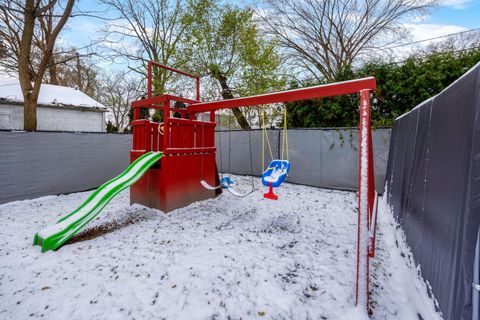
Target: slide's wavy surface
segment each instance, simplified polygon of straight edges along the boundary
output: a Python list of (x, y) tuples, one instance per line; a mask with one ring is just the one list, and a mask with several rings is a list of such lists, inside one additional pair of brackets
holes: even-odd
[(96, 190), (75, 210), (61, 219), (51, 227), (46, 228), (35, 234), (34, 241), (34, 245), (40, 245), (43, 252), (50, 250), (56, 250), (73, 236), (85, 228), (88, 223), (95, 218), (110, 201), (112, 199), (122, 191), (137, 182), (146, 172), (151, 167), (162, 157), (163, 153), (159, 152), (149, 152), (140, 157), (127, 168), (124, 172), (101, 186)]

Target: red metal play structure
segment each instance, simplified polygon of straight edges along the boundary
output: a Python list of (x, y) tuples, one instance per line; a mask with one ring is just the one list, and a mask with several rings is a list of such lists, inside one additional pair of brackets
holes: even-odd
[[(131, 203), (138, 203), (167, 212), (194, 202), (215, 196), (215, 191), (204, 188), (199, 181), (204, 180), (211, 185), (220, 185), (216, 165), (215, 130), (215, 111), (221, 109), (229, 109), (334, 96), (352, 94), (360, 94), (360, 132), (358, 198), (357, 268), (356, 281), (356, 303), (362, 305), (368, 305), (368, 259), (374, 255), (376, 215), (376, 196), (374, 184), (372, 142), (372, 136), (370, 122), (370, 92), (376, 90), (376, 81), (373, 77), (324, 85), (220, 101), (200, 102), (200, 77), (153, 62), (148, 62), (148, 96), (144, 99), (133, 102), (134, 116), (132, 123), (133, 135), (133, 148), (131, 152), (131, 163), (148, 151), (162, 151), (164, 155), (131, 189)], [(160, 68), (192, 78), (196, 81), (196, 100), (165, 94), (156, 96), (152, 94), (152, 78), (153, 68)], [(163, 130), (159, 130), (159, 123), (140, 118), (140, 108), (163, 110), (164, 119)], [(206, 112), (210, 114), (209, 121), (197, 120), (197, 114)], [(186, 108), (173, 108), (171, 102), (182, 102)], [(172, 116), (175, 111), (182, 116), (178, 119)]]

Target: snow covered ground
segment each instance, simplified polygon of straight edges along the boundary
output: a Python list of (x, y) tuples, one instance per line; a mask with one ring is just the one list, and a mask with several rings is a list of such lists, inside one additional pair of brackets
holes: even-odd
[[(280, 201), (263, 200), (259, 180), (255, 179), (259, 190), (241, 199), (225, 193), (217, 198), (195, 203), (166, 215), (159, 211), (136, 205), (130, 207), (128, 190), (107, 205), (103, 214), (82, 233), (56, 252), (40, 253), (40, 248), (31, 246), (34, 233), (52, 224), (60, 217), (76, 208), (90, 192), (39, 198), (0, 205), (0, 319), (44, 318), (49, 319), (336, 319), (358, 319), (362, 316), (354, 307), (356, 248), (356, 193), (285, 184), (278, 191)], [(376, 257), (371, 264), (373, 319), (441, 319), (427, 293), (426, 286), (413, 265), (410, 254), (385, 204), (380, 214)], [(234, 177), (243, 187), (249, 184), (249, 177)]]

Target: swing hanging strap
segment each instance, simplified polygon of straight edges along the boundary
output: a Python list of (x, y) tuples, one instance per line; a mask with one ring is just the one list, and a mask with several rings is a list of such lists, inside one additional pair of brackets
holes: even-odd
[(281, 159), (284, 160), (285, 160), (284, 156), (284, 152), (286, 149), (286, 160), (289, 161), (288, 141), (287, 119), (287, 111), (285, 107), (284, 113), (283, 132), (282, 150)]
[(271, 145), (269, 140), (268, 133), (266, 130), (265, 111), (263, 111), (262, 114), (262, 160), (262, 168), (264, 172), (266, 170), (265, 165), (265, 151), (264, 153), (265, 145), (265, 141), (266, 139), (267, 143), (269, 150), (270, 156), (272, 162), (274, 160)]
[[(274, 159), (270, 141), (269, 140), (268, 133), (266, 129), (265, 112), (264, 110), (262, 113), (262, 165), (263, 171), (268, 170), (265, 167), (265, 140), (267, 141), (267, 145), (269, 150), (271, 161), (275, 160)], [(288, 137), (287, 122), (287, 112), (286, 107), (284, 112), (283, 129), (283, 137), (282, 142), (281, 159), (289, 161)], [(286, 160), (284, 157), (286, 153)]]

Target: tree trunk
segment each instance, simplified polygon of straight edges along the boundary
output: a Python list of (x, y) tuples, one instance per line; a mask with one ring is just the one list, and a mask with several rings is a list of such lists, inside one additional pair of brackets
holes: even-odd
[(33, 100), (33, 95), (32, 76), (29, 69), (30, 61), (30, 55), (35, 22), (35, 6), (33, 0), (28, 0), (25, 2), (24, 13), (24, 22), (22, 36), (20, 44), (20, 51), (18, 60), (19, 80), (24, 100), (24, 131), (36, 131), (36, 100)]
[(77, 81), (76, 79), (77, 85), (77, 89), (83, 92), (84, 90), (82, 83), (81, 70), (80, 56), (78, 52), (76, 52), (76, 63)]
[(21, 40), (18, 60), (19, 80), (24, 100), (24, 130), (29, 131), (35, 131), (37, 126), (36, 113), (37, 102), (43, 77), (53, 56), (53, 51), (56, 39), (59, 33), (65, 25), (72, 11), (75, 0), (68, 0), (63, 13), (58, 23), (51, 33), (48, 37), (44, 52), (37, 70), (30, 70), (31, 50), (36, 19), (49, 10), (51, 10), (56, 3), (54, 0), (47, 2), (43, 8), (37, 8), (41, 2), (31, 0), (26, 0), (23, 13), (24, 17), (24, 21)]
[(59, 85), (57, 73), (57, 68), (54, 55), (52, 55), (49, 66), (48, 67), (49, 77), (50, 75), (49, 83), (55, 85)]
[(25, 97), (24, 98), (24, 130), (27, 131), (35, 131), (37, 128), (37, 120), (36, 113), (37, 103), (37, 99), (33, 99), (32, 94), (30, 94)]
[(250, 124), (248, 122), (242, 112), (239, 108), (233, 108), (232, 111), (238, 123), (242, 129), (243, 130), (250, 130), (251, 128)]
[[(227, 79), (225, 76), (217, 73), (218, 74), (214, 74), (214, 75), (220, 83), (222, 90), (222, 95), (223, 99), (230, 99), (234, 98), (233, 94), (230, 87), (228, 86)], [(250, 124), (248, 122), (242, 112), (239, 108), (233, 108), (232, 111), (236, 119), (242, 130), (250, 130), (251, 128)]]

